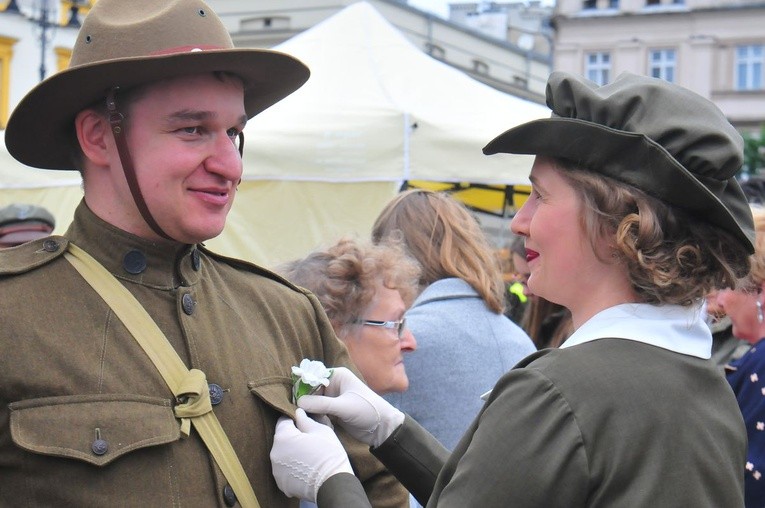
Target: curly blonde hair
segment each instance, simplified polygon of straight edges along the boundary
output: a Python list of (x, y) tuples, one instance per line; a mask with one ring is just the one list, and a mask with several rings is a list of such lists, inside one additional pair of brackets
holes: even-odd
[(372, 238), (375, 243), (398, 240), (403, 241), (407, 249), (423, 268), (420, 282), (423, 289), (437, 280), (453, 277), (462, 279), (472, 286), (484, 301), (487, 307), (495, 313), (500, 313), (504, 310), (505, 300), (499, 260), (476, 220), (463, 205), (447, 194), (419, 189), (399, 193), (380, 213), (372, 229)]
[(760, 287), (765, 280), (765, 207), (758, 205), (751, 205), (754, 222), (755, 234), (755, 253), (750, 257), (751, 265), (751, 269), (749, 275), (748, 283), (756, 287)]
[(407, 255), (401, 245), (397, 244), (376, 245), (349, 237), (344, 237), (328, 248), (315, 250), (304, 258), (292, 261), (277, 267), (276, 271), (292, 282), (309, 290), (316, 295), (339, 336), (343, 338), (348, 330), (348, 326), (354, 322), (372, 301), (380, 281), (386, 287), (398, 291), (407, 307), (411, 305), (417, 295), (420, 267), (412, 258)]
[(608, 241), (613, 261), (623, 264), (626, 268), (635, 294), (645, 303), (690, 305), (700, 300), (712, 290), (729, 287), (735, 288), (749, 271), (748, 253), (732, 235), (716, 226), (699, 220), (684, 211), (647, 194), (636, 188), (600, 174), (580, 168), (570, 161), (557, 160), (558, 165), (583, 202), (582, 224), (593, 244), (600, 237)]

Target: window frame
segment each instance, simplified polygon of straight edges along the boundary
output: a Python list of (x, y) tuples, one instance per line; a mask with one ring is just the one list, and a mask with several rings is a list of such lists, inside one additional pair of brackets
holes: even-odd
[[(657, 48), (649, 49), (647, 62), (648, 68), (648, 75), (654, 77), (662, 79), (673, 84), (676, 80), (677, 68), (677, 52), (675, 48), (664, 48)], [(668, 70), (671, 70), (671, 79), (667, 78)], [(659, 55), (659, 60), (654, 60), (653, 55)], [(658, 70), (658, 75), (654, 74), (654, 70)], [(671, 59), (667, 57), (670, 52), (671, 54)]]
[[(600, 86), (607, 84), (611, 80), (612, 64), (611, 53), (607, 51), (589, 51), (585, 53), (584, 72), (584, 76), (588, 79), (594, 82)], [(592, 63), (591, 57), (596, 57), (597, 61)], [(593, 77), (596, 72), (597, 76)]]
[[(734, 89), (737, 91), (748, 91), (761, 90), (765, 89), (765, 44), (759, 44), (752, 43), (748, 44), (739, 44), (734, 47)], [(742, 56), (741, 51), (747, 52)]]

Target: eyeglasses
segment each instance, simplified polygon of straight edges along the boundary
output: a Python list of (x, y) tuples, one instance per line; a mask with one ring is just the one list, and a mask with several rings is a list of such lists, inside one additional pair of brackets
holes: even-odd
[(396, 330), (398, 338), (401, 339), (403, 336), (406, 324), (406, 320), (407, 319), (403, 318), (399, 321), (387, 321), (369, 320), (359, 319), (352, 322), (355, 324), (359, 324), (367, 326), (371, 326), (380, 327), (393, 330)]

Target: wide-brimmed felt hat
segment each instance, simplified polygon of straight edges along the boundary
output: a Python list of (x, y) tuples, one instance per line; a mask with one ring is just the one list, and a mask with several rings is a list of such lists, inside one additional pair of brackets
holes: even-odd
[(122, 89), (178, 76), (219, 71), (236, 74), (244, 83), (246, 115), (250, 118), (296, 90), (308, 79), (309, 71), (299, 60), (280, 52), (257, 49), (235, 49), (229, 33), (217, 15), (202, 0), (99, 0), (85, 18), (72, 52), (69, 68), (51, 76), (31, 90), (16, 107), (7, 124), (5, 140), (9, 152), (19, 161), (30, 166), (47, 169), (72, 169), (74, 119), (77, 113), (101, 99), (114, 87)]
[(528, 122), (502, 133), (483, 148), (485, 154), (505, 153), (532, 154), (567, 159), (582, 167), (628, 184), (729, 232), (752, 254), (754, 250), (754, 226), (749, 204), (735, 176), (743, 164), (743, 139), (718, 108), (709, 100), (689, 90), (660, 79), (624, 73), (609, 84), (602, 86), (569, 73), (555, 72), (548, 78), (545, 101), (552, 111), (552, 117)]

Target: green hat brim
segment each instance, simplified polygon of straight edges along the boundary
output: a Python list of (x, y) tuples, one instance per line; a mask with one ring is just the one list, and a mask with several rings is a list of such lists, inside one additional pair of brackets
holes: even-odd
[(754, 252), (755, 235), (752, 215), (745, 196), (735, 176), (723, 181), (692, 174), (660, 145), (644, 135), (618, 130), (597, 123), (571, 118), (553, 117), (529, 122), (508, 130), (488, 143), (482, 151), (487, 155), (502, 153), (540, 155), (570, 160), (586, 169), (600, 173), (637, 188), (656, 198), (687, 211), (691, 215), (721, 228), (740, 241), (750, 254)]

